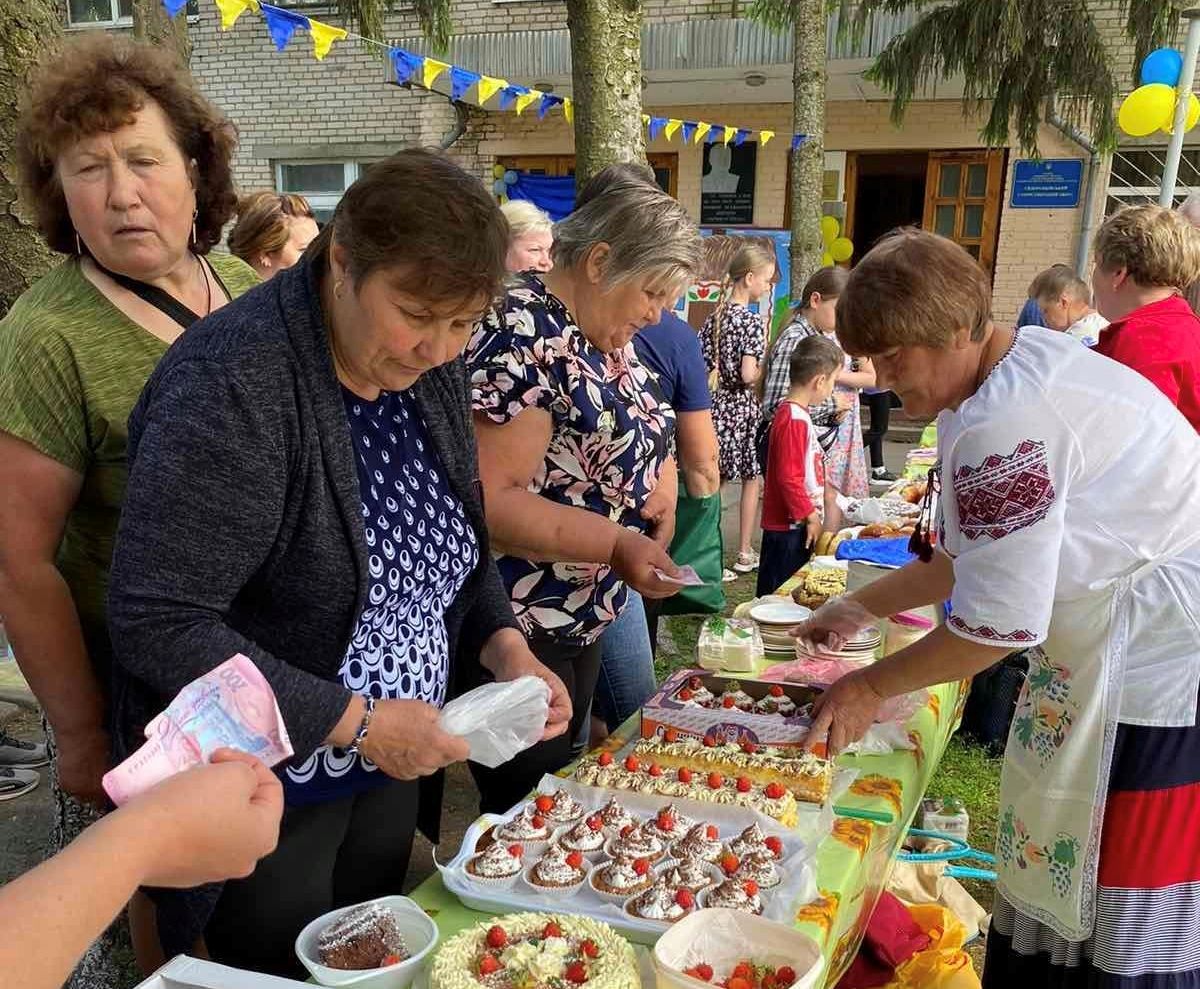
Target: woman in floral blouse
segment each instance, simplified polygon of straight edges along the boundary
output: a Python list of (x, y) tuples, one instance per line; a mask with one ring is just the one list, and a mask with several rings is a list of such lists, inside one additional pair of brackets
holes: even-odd
[(524, 275), (474, 333), (465, 355), (471, 377), (481, 470), (489, 527), (516, 616), (536, 655), (563, 678), (572, 694), (574, 719), (566, 735), (534, 746), (495, 771), (473, 765), (485, 812), (508, 809), (535, 785), (543, 772), (557, 770), (570, 759), (570, 743), (588, 712), (600, 662), (599, 636), (625, 605), (627, 584), (651, 599), (669, 596), (679, 588), (654, 572), (678, 573), (666, 551), (674, 526), (676, 473), (669, 454), (674, 416), (655, 379), (637, 357), (630, 342), (640, 328), (654, 323), (686, 283), (700, 259), (700, 235), (682, 207), (659, 189), (617, 188), (596, 197), (556, 226), (552, 272)]

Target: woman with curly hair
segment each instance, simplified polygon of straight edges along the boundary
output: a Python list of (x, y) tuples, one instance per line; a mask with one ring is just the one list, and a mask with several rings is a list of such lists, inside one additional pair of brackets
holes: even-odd
[[(257, 283), (253, 270), (234, 257), (210, 253), (236, 204), (229, 163), (237, 139), (233, 125), (196, 90), (192, 79), (164, 53), (101, 34), (71, 45), (42, 66), (19, 126), (14, 154), (24, 195), (46, 241), (68, 259), (23, 293), (0, 325), (0, 609), (20, 667), (46, 714), (57, 814), (53, 848), (62, 848), (106, 806), (100, 780), (110, 763), (108, 690), (112, 653), (104, 614), (111, 557), (126, 482), (126, 421), (153, 367), (184, 329)], [(89, 987), (117, 984), (100, 966), (111, 965), (111, 951), (95, 949), (78, 978)]]

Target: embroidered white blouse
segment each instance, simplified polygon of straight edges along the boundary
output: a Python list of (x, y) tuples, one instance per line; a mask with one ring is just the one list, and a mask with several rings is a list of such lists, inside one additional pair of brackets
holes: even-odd
[[(1159, 726), (1189, 726), (1195, 723), (1200, 672), (1200, 545), (1193, 536), (1200, 524), (1200, 438), (1184, 417), (1144, 377), (1056, 332), (1029, 327), (1020, 329), (1014, 345), (972, 397), (937, 420), (943, 489), (940, 505), (940, 545), (954, 560), (955, 583), (949, 629), (962, 637), (985, 644), (1030, 647), (1045, 641), (1055, 602), (1079, 597), (1163, 556), (1174, 556), (1133, 585), (1120, 722)], [(1190, 537), (1192, 546), (1175, 553)]]

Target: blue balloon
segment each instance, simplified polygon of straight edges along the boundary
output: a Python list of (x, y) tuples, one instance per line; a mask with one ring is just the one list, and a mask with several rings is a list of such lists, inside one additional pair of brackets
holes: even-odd
[(498, 196), (503, 195), (507, 193), (507, 186), (503, 178), (495, 180), (493, 187), (494, 194)]
[(510, 169), (506, 171), (503, 177), (504, 182), (508, 185), (516, 184), (518, 180), (518, 175), (516, 171)]
[(1182, 56), (1177, 50), (1164, 47), (1151, 52), (1142, 63), (1140, 80), (1143, 84), (1162, 83), (1173, 87), (1177, 86), (1182, 72), (1183, 62)]

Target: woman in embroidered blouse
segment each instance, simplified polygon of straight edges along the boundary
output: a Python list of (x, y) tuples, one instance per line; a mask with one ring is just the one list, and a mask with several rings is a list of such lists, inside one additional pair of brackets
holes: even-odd
[(570, 761), (571, 742), (588, 710), (600, 662), (599, 636), (625, 605), (627, 584), (651, 599), (672, 595), (679, 586), (659, 579), (654, 570), (678, 573), (666, 551), (674, 526), (677, 475), (669, 454), (673, 414), (653, 376), (636, 356), (630, 341), (641, 327), (655, 323), (695, 269), (700, 257), (699, 233), (681, 206), (661, 190), (648, 186), (605, 191), (555, 226), (552, 272), (524, 275), (478, 329), (467, 348), (489, 531), (503, 554), (497, 561), (519, 623), (536, 655), (565, 680), (572, 695), (574, 718), (568, 736), (539, 744), (495, 771), (472, 765), (481, 790), (483, 810), (503, 810), (519, 800), (540, 777)]
[(985, 988), (1150, 985), (1171, 989), (1195, 984), (1200, 934), (1200, 842), (1190, 815), (1200, 797), (1200, 733), (1196, 699), (1200, 684), (1200, 440), (1181, 414), (1144, 378), (1053, 331), (1030, 327), (1015, 331), (992, 324), (988, 279), (961, 247), (927, 232), (906, 230), (882, 242), (855, 267), (838, 309), (839, 339), (849, 352), (872, 356), (881, 381), (918, 415), (939, 415), (941, 511), (926, 506), (923, 522), (938, 531), (937, 548), (919, 538), (922, 560), (820, 609), (795, 634), (830, 644), (897, 611), (951, 599), (953, 617), (919, 642), (835, 683), (814, 714), (814, 741), (826, 733), (835, 752), (867, 730), (883, 699), (933, 684), (970, 677), (1019, 647), (1032, 650), (1030, 674), (1016, 711), (1002, 773), (997, 851), (999, 879), (984, 977)]

